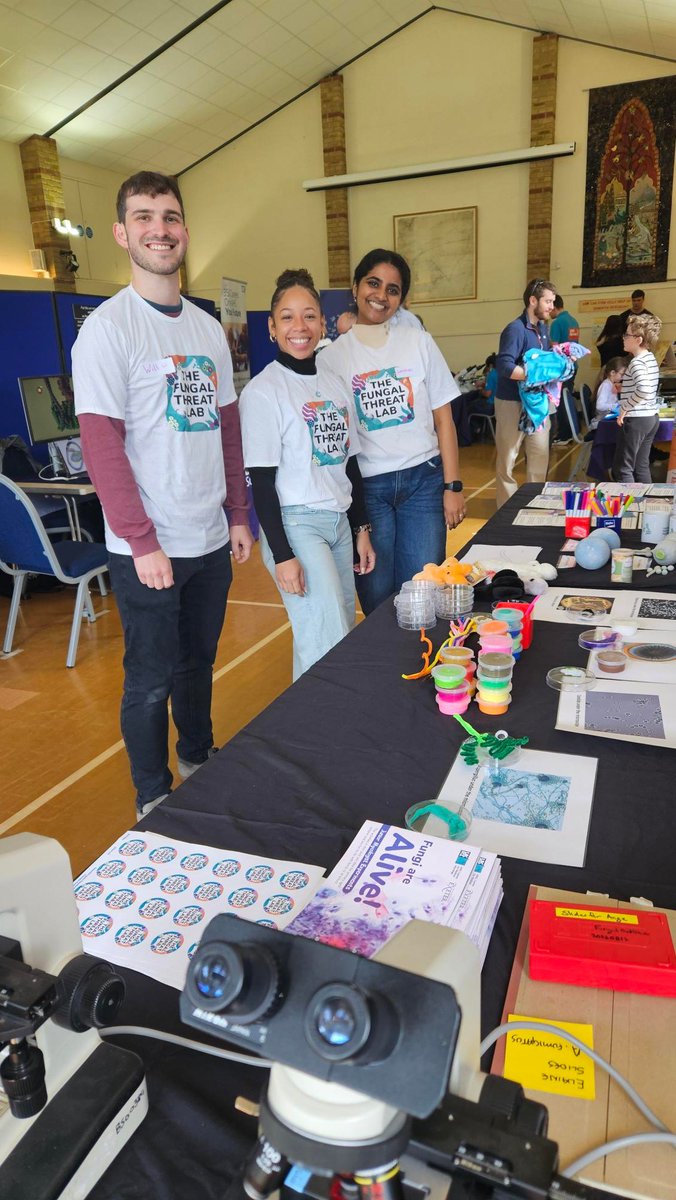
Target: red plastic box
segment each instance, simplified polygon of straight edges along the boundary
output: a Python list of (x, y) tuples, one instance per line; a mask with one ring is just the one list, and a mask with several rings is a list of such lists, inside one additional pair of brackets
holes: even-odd
[(533, 900), (530, 907), (529, 975), (534, 979), (661, 996), (676, 996), (676, 956), (667, 918), (663, 913), (632, 908), (605, 908), (594, 905), (571, 905), (553, 901)]

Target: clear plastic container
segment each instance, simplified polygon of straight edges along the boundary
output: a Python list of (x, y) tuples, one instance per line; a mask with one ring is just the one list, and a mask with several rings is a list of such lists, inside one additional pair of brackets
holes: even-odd
[(552, 668), (547, 674), (546, 679), (547, 685), (555, 690), (571, 692), (582, 692), (593, 689), (596, 685), (596, 678), (591, 671), (584, 668), (567, 666)]
[(431, 673), (433, 677), (435, 685), (439, 690), (444, 690), (448, 691), (465, 681), (466, 675), (466, 669), (465, 665), (461, 663), (455, 664), (440, 664), (432, 668)]
[(595, 650), (612, 648), (617, 649), (620, 641), (620, 635), (613, 629), (600, 627), (600, 628), (586, 630), (579, 635), (578, 640), (578, 644), (580, 648), (590, 650)]
[(470, 647), (462, 646), (442, 646), (439, 652), (439, 662), (444, 663), (458, 665), (463, 665), (465, 669), (469, 669), (469, 665), (474, 663), (474, 652)]
[(479, 676), (498, 678), (511, 678), (514, 662), (512, 654), (488, 652), (486, 653), (481, 652), (478, 658), (478, 672)]
[(406, 827), (417, 832), (425, 832), (437, 837), (458, 841), (466, 841), (469, 835), (472, 822), (471, 813), (461, 805), (445, 799), (443, 804), (437, 800), (416, 803), (408, 809), (404, 818)]

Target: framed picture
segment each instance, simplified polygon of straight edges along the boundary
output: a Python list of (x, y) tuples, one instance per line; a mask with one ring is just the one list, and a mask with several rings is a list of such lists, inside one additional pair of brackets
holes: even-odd
[(473, 299), (477, 297), (476, 270), (477, 207), (466, 207), (454, 209), (394, 215), (394, 247), (409, 263), (412, 275), (410, 302), (418, 304)]

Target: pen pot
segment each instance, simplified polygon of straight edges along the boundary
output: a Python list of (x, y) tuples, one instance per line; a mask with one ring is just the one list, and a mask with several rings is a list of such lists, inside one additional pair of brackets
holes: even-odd
[(574, 514), (572, 515), (566, 515), (565, 524), (565, 536), (570, 538), (579, 539), (587, 538), (591, 530), (591, 514)]
[(617, 516), (597, 516), (596, 521), (596, 528), (609, 528), (614, 530), (620, 536), (622, 529), (622, 519), (621, 514)]

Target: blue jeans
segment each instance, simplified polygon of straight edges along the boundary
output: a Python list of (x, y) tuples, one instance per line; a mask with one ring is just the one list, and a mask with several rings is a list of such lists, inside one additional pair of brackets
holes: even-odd
[[(353, 628), (355, 620), (355, 577), (353, 569), (353, 550), (351, 533), (346, 514), (302, 505), (282, 506), (282, 518), (287, 540), (304, 570), (306, 594), (301, 596), (280, 591), (293, 631), (293, 677), (294, 681), (330, 650)], [(262, 533), (260, 540), (263, 561), (276, 583), (274, 557)]]
[(441, 459), (438, 455), (416, 466), (401, 471), (389, 472), (366, 478), (363, 482), (368, 519), (372, 526), (371, 538), (376, 554), (376, 568), (371, 574), (356, 577), (357, 590), (363, 610), (366, 616), (385, 599), (396, 591), (428, 562), (441, 563), (445, 557), (446, 529), (443, 507), (444, 480)]
[(173, 778), (168, 766), (168, 701), (171, 697), (173, 719), (178, 731), (177, 753), (182, 760), (192, 763), (204, 763), (213, 744), (211, 717), (212, 669), (223, 624), (232, 571), (228, 545), (198, 558), (172, 558), (174, 586), (156, 591), (139, 582), (131, 555), (110, 554), (109, 561), (110, 574), (124, 632), (124, 689), (121, 710), (121, 725), (137, 795), (137, 805), (143, 805), (170, 791)]

